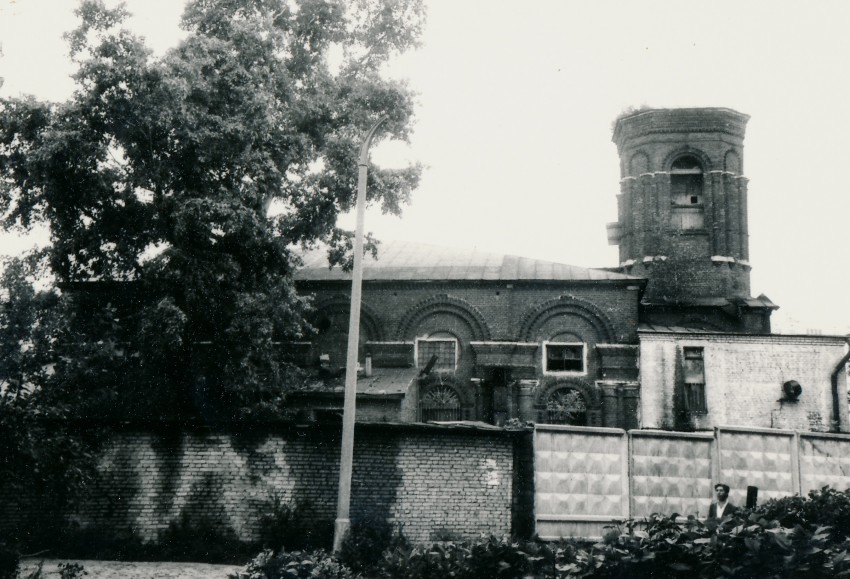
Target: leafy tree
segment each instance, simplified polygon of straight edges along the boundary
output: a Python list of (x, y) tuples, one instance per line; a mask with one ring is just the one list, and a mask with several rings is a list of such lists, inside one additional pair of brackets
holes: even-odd
[[(9, 269), (0, 335), (4, 355), (0, 363), (8, 400), (39, 390), (47, 401), (69, 403), (77, 415), (122, 414), (131, 417), (194, 413), (213, 417), (273, 414), (281, 409), (281, 393), (296, 377), (281, 345), (304, 336), (309, 300), (296, 294), (292, 277), (299, 264), (294, 248), (326, 243), (333, 263), (350, 261), (352, 234), (337, 227), (337, 217), (355, 204), (358, 146), (367, 129), (381, 114), (390, 117), (383, 135), (406, 140), (412, 123), (413, 95), (403, 82), (386, 80), (380, 73), (389, 58), (416, 45), (424, 17), (420, 0), (189, 0), (182, 21), (187, 37), (162, 57), (155, 57), (140, 38), (124, 28), (125, 8), (108, 9), (100, 0), (82, 0), (78, 12), (82, 24), (67, 36), (77, 68), (75, 94), (59, 105), (26, 97), (0, 100), (0, 206), (5, 230), (48, 226), (51, 242), (42, 254)], [(368, 201), (397, 214), (419, 180), (419, 165), (399, 170), (372, 170)], [(39, 290), (32, 282), (39, 271), (49, 273), (56, 286)]]

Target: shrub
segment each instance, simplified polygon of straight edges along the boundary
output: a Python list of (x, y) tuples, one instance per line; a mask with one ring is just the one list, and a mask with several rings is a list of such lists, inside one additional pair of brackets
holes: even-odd
[(385, 519), (372, 516), (354, 519), (342, 542), (339, 556), (341, 561), (356, 572), (364, 572), (369, 573), (374, 571), (384, 552), (390, 549), (410, 545), (401, 530)]
[(469, 556), (464, 562), (465, 571), (470, 578), (477, 577), (522, 578), (536, 571), (538, 564), (544, 561), (543, 546), (528, 542), (519, 543), (491, 536), (471, 545)]
[(260, 517), (260, 538), (264, 547), (275, 549), (282, 548), (288, 551), (301, 551), (319, 548), (330, 548), (332, 544), (334, 522), (318, 518), (309, 501), (285, 502), (276, 494), (270, 502), (269, 511)]
[(409, 547), (399, 547), (384, 554), (378, 573), (379, 577), (386, 579), (441, 579), (447, 577), (461, 578), (459, 561), (463, 547), (453, 543), (445, 544), (436, 544), (430, 547), (421, 546)]
[(601, 541), (594, 543), (567, 541), (551, 544), (536, 542), (515, 542), (504, 538), (486, 537), (470, 542), (445, 541), (428, 546), (411, 546), (385, 521), (357, 521), (344, 543), (342, 563), (324, 554), (296, 553), (274, 556), (270, 551), (254, 560), (250, 579), (276, 579), (280, 577), (356, 577), (358, 572), (384, 579), (468, 579), (489, 578), (510, 579), (531, 578), (674, 579), (767, 577), (776, 578), (804, 577), (814, 579), (850, 575), (850, 494), (824, 488), (809, 494), (809, 498), (793, 497), (771, 501), (756, 509), (739, 511), (720, 522), (704, 523), (692, 516), (685, 518), (655, 514), (642, 521), (628, 520), (608, 528)]
[(386, 553), (379, 568), (379, 575), (387, 579), (437, 579), (445, 577), (453, 577), (459, 579), (495, 578), (506, 579), (518, 579), (526, 577), (552, 577), (554, 554), (551, 547), (541, 543), (527, 542), (512, 542), (508, 539), (490, 536), (471, 542), (452, 542), (440, 543), (429, 546), (400, 546)]
[(283, 552), (276, 554), (271, 550), (264, 550), (246, 565), (245, 571), (235, 574), (229, 574), (229, 579), (352, 579), (358, 576), (334, 557), (323, 550)]
[(241, 541), (233, 529), (219, 521), (207, 516), (190, 517), (184, 510), (179, 521), (173, 521), (166, 530), (158, 538), (157, 544), (154, 550), (157, 556), (165, 560), (222, 563), (240, 560), (244, 561), (252, 550), (253, 546)]
[(631, 521), (610, 530), (601, 542), (568, 555), (557, 553), (555, 566), (558, 579), (568, 577), (682, 579), (725, 577), (807, 577), (811, 579), (831, 577), (850, 572), (850, 543), (831, 544), (828, 527), (819, 527), (809, 530), (798, 525), (793, 529), (784, 527), (776, 520), (767, 521), (756, 512), (741, 511), (726, 519), (718, 525), (706, 525), (692, 517), (680, 523), (675, 514), (669, 517), (654, 515), (642, 524)]
[(754, 511), (767, 520), (776, 519), (782, 526), (792, 528), (798, 525), (807, 526), (830, 526), (832, 539), (839, 542), (850, 535), (850, 490), (838, 491), (826, 486), (818, 490), (809, 491), (808, 498), (797, 496), (769, 500)]

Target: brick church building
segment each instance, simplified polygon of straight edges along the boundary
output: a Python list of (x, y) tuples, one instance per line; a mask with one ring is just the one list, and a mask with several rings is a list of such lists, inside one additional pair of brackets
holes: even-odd
[[(392, 422), (477, 421), (501, 426), (512, 420), (590, 426), (695, 430), (732, 425), (824, 431), (849, 431), (845, 385), (848, 342), (839, 336), (784, 336), (771, 334), (770, 315), (777, 307), (765, 295), (751, 297), (747, 218), (747, 180), (743, 171), (743, 143), (748, 115), (721, 108), (641, 110), (618, 118), (612, 136), (621, 157), (617, 222), (608, 225), (609, 242), (619, 246), (620, 262), (616, 267), (592, 269), (472, 250), (461, 251), (414, 243), (383, 243), (377, 260), (364, 258), (357, 407), (359, 420)], [(298, 290), (314, 296), (316, 337), (292, 348), (305, 366), (320, 364), (315, 384), (292, 397), (307, 420), (337, 419), (342, 409), (342, 383), (338, 369), (345, 366), (351, 275), (328, 265), (321, 251), (304, 255), (304, 266), (297, 275)]]

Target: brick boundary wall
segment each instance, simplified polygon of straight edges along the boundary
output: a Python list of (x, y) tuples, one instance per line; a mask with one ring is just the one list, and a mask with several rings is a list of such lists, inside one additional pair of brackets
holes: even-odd
[[(318, 518), (334, 521), (336, 509), (340, 445), (338, 428), (305, 427), (262, 433), (248, 431), (215, 433), (193, 430), (126, 430), (115, 432), (102, 448), (97, 479), (78, 500), (70, 518), (82, 527), (93, 526), (118, 532), (131, 528), (145, 541), (151, 541), (181, 517), (219, 521), (223, 528), (230, 527), (243, 540), (258, 539), (259, 519), (275, 497), (284, 502), (309, 500)], [(401, 525), (406, 536), (414, 542), (425, 542), (446, 532), (471, 539), (482, 533), (504, 535), (512, 532), (512, 514), (517, 494), (514, 488), (515, 446), (529, 434), (468, 427), (374, 425), (356, 427), (351, 517), (378, 516)], [(0, 487), (0, 527), (8, 527), (27, 520), (26, 497), (12, 496)]]

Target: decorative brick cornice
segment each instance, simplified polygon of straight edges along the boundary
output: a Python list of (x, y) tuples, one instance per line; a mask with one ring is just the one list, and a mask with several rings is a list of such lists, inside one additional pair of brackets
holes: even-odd
[(682, 108), (680, 109), (648, 109), (621, 116), (615, 122), (612, 139), (620, 149), (630, 139), (651, 134), (690, 133), (722, 133), (743, 138), (749, 116), (727, 108)]
[(605, 313), (599, 308), (590, 302), (573, 296), (566, 295), (542, 303), (535, 307), (525, 315), (519, 333), (520, 339), (527, 342), (532, 341), (537, 337), (533, 334), (545, 321), (554, 316), (561, 315), (575, 315), (589, 322), (597, 332), (601, 342), (615, 342), (616, 334), (613, 324)]
[(471, 329), (475, 340), (491, 340), (491, 332), (485, 318), (477, 308), (464, 300), (445, 294), (440, 294), (427, 299), (420, 302), (407, 312), (399, 323), (396, 333), (396, 339), (409, 339), (414, 337), (416, 327), (426, 318), (434, 314), (445, 313), (454, 315), (464, 320)]

